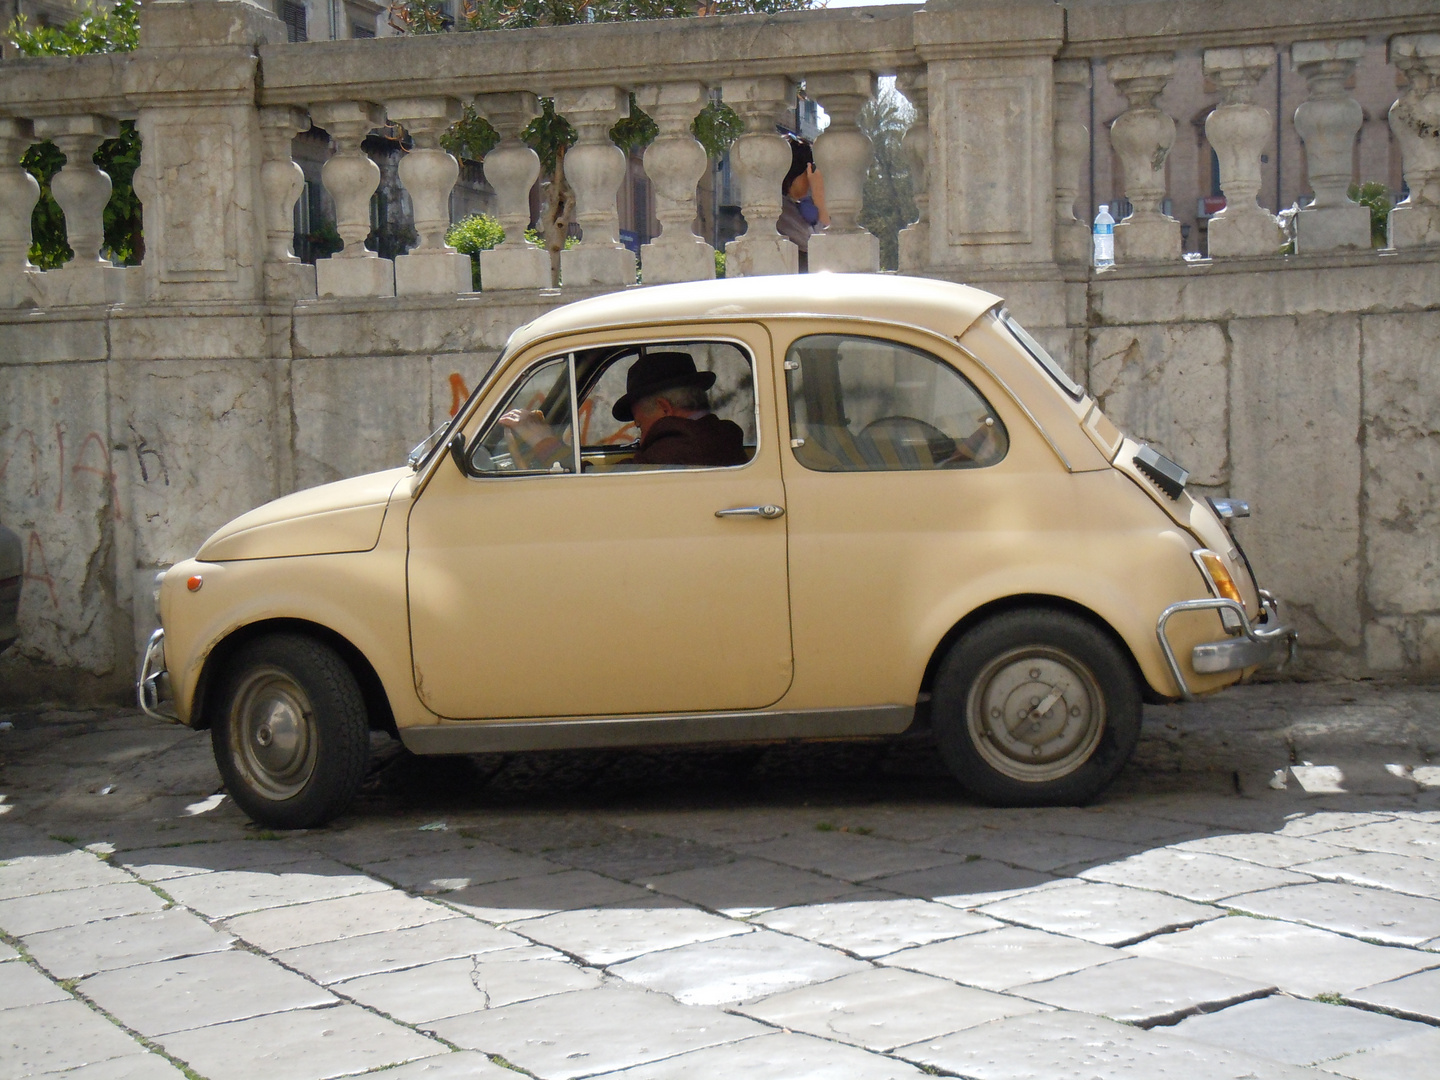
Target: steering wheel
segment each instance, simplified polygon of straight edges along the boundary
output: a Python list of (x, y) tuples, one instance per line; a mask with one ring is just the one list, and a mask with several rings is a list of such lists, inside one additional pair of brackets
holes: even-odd
[(960, 451), (955, 440), (933, 424), (914, 417), (903, 415), (890, 415), (873, 420), (862, 429), (861, 436), (875, 440), (877, 435), (899, 445), (925, 444), (932, 459), (933, 467), (942, 467), (955, 459)]

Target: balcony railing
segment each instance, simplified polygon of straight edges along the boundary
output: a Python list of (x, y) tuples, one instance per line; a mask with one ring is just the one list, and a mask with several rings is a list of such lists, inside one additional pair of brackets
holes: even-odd
[[(439, 140), (470, 104), (503, 138), (484, 160), (507, 240), (481, 256), (486, 291), (551, 287), (549, 254), (523, 239), (540, 162), (519, 135), (547, 96), (579, 134), (565, 161), (583, 240), (560, 259), (564, 289), (620, 288), (636, 281), (635, 256), (620, 243), (616, 199), (627, 165), (606, 134), (634, 97), (660, 128), (643, 158), (662, 232), (640, 252), (646, 284), (712, 277), (713, 249), (690, 229), (706, 159), (689, 126), (715, 89), (746, 125), (731, 154), (747, 230), (727, 246), (729, 275), (793, 272), (798, 252), (774, 227), (790, 155), (775, 130), (799, 80), (831, 119), (814, 152), (826, 179), (833, 226), (811, 240), (810, 269), (878, 270), (879, 242), (859, 224), (871, 149), (857, 121), (880, 76), (892, 74), (917, 111), (906, 139), (920, 218), (901, 233), (901, 270), (946, 276), (1088, 264), (1089, 228), (1074, 212), (1082, 190), (1093, 207), (1112, 159), (1111, 196), (1132, 208), (1114, 231), (1118, 264), (1180, 264), (1185, 245), (1166, 162), (1186, 117), (1166, 114), (1167, 90), (1182, 74), (1201, 101), (1205, 141), (1214, 151), (1225, 209), (1205, 220), (1210, 260), (1371, 249), (1370, 210), (1347, 197), (1365, 113), (1355, 96), (1356, 65), (1383, 48), (1395, 89), (1388, 115), (1408, 196), (1389, 213), (1388, 245), (1398, 249), (1440, 246), (1440, 0), (1319, 0), (1283, 5), (1234, 0), (1118, 3), (956, 3), (295, 44), (270, 10), (237, 0), (146, 5), (140, 47), (135, 53), (6, 63), (0, 83), (0, 307), (454, 294), (470, 291), (469, 261), (444, 243), (457, 164)], [(101, 256), (102, 218), (111, 183), (91, 157), (121, 119), (136, 119), (144, 150), (135, 185), (144, 206), (146, 254), (140, 267), (116, 268)], [(400, 124), (414, 142), (399, 171), (414, 210), (417, 246), (391, 261), (364, 247), (379, 171), (360, 148), (368, 133)], [(322, 170), (344, 248), (310, 267), (292, 254), (293, 208), (304, 179), (290, 152), (293, 137), (314, 125), (330, 133), (334, 151)], [(60, 269), (39, 272), (26, 259), (38, 187), (18, 162), (32, 143), (51, 139), (68, 159), (52, 185), (75, 256)], [(1283, 232), (1261, 160), (1299, 139), (1313, 200), (1295, 214), (1292, 237)], [(1283, 74), (1304, 97), (1290, 117), (1284, 96), (1259, 93)], [(1106, 133), (1094, 105), (1107, 100), (1122, 102)]]

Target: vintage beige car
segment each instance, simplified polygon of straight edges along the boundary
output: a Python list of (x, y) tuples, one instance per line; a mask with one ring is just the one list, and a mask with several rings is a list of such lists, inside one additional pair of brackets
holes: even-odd
[[(366, 773), (371, 731), (389, 731), (417, 754), (875, 737), (928, 728), (952, 773), (975, 798), (998, 804), (1077, 803), (1093, 798), (1122, 768), (1138, 740), (1142, 702), (1193, 698), (1288, 657), (1295, 637), (1256, 580), (1229, 527), (1245, 504), (1191, 496), (1183, 469), (1123, 433), (1006, 310), (1000, 297), (957, 284), (892, 276), (812, 274), (641, 288), (572, 303), (521, 327), (457, 416), (412, 454), (410, 465), (289, 495), (233, 520), (162, 577), (156, 631), (139, 674), (140, 705), (156, 716), (169, 695), (178, 722), (209, 730), (227, 790), (254, 820), (273, 827), (311, 827), (344, 812)], [(690, 417), (709, 410), (740, 428), (731, 464), (677, 466), (634, 463), (636, 427), (617, 418), (632, 364), (657, 352), (703, 377)]]

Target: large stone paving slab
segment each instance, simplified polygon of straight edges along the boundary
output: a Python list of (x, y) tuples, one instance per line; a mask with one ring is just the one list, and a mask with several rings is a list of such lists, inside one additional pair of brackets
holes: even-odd
[(759, 932), (692, 944), (645, 955), (613, 967), (611, 973), (631, 983), (664, 992), (686, 1005), (722, 1005), (747, 1000), (866, 969), (867, 965), (832, 949), (768, 931)]
[(866, 958), (876, 957), (907, 948), (993, 929), (1001, 925), (994, 919), (924, 900), (896, 899), (845, 901), (785, 908), (758, 916), (753, 921), (783, 932), (826, 944)]
[(1394, 893), (1384, 890), (1326, 882), (1291, 886), (1231, 898), (1227, 903), (1238, 910), (1272, 918), (1303, 923), (1356, 937), (1403, 945), (1419, 945), (1440, 935), (1440, 901)]
[(587, 963), (604, 966), (648, 953), (697, 942), (753, 932), (752, 926), (683, 906), (670, 906), (654, 903), (644, 906), (623, 905), (568, 912), (509, 924), (510, 929), (528, 938), (581, 958)]
[(162, 911), (126, 916), (34, 934), (25, 939), (25, 945), (33, 957), (55, 977), (61, 979), (79, 978), (99, 972), (228, 949), (235, 940), (232, 935), (214, 929), (204, 920), (179, 907)]
[(123, 1080), (188, 1080), (182, 1072), (158, 1054), (147, 1052), (136, 1043), (137, 1053), (130, 1056), (111, 1059), (60, 1073), (43, 1074), (47, 1080)]
[(330, 860), (311, 860), (276, 868), (272, 871), (249, 870), (213, 872), (167, 880), (164, 890), (180, 902), (210, 918), (226, 918), (253, 911), (389, 889), (387, 885)]
[(1321, 1080), (1326, 1074), (1251, 1057), (1175, 1036), (1169, 1029), (1145, 1030), (1097, 1017), (1069, 1012), (1048, 1012), (1008, 1018), (942, 1038), (900, 1048), (895, 1055), (978, 1080), (1091, 1080), (1096, 1077), (1106, 1080), (1280, 1080)]
[(439, 1021), (431, 1025), (437, 1035), (459, 1046), (499, 1055), (544, 1080), (564, 1080), (618, 1070), (671, 1057), (689, 1051), (767, 1033), (765, 1026), (712, 1009), (679, 1005), (664, 995), (643, 990), (607, 987), (549, 997)]
[(396, 890), (386, 890), (269, 909), (228, 919), (226, 927), (252, 945), (271, 952), (301, 947), (384, 931), (392, 931), (453, 918), (454, 912), (430, 901), (408, 896)]
[(1112, 948), (1069, 937), (1021, 927), (1004, 928), (895, 953), (882, 958), (881, 963), (926, 973), (985, 989), (999, 991), (1025, 983), (1040, 981), (1083, 969), (1120, 960), (1126, 955)]
[(794, 990), (741, 1006), (740, 1012), (784, 1029), (800, 1031), (881, 1051), (1007, 1017), (1041, 1010), (1045, 1007), (1014, 997), (961, 986), (913, 971), (869, 968), (831, 981)]
[(5, 1010), (0, 1028), (0, 1077), (23, 1077), (72, 1069), (85, 1065), (143, 1053), (143, 1048), (110, 1021), (74, 999)]
[(381, 862), (362, 863), (362, 868), (369, 873), (410, 891), (427, 895), (445, 893), (488, 882), (541, 875), (563, 869), (560, 865), (545, 859), (516, 853), (488, 843), (472, 842), (474, 846), (444, 852), (396, 858)]
[(445, 1046), (351, 1004), (327, 1009), (294, 1011), (166, 1035), (158, 1040), (165, 1050), (211, 1080), (318, 1080), (378, 1069), (448, 1052)]
[(1390, 890), (1440, 901), (1440, 860), (1384, 853), (1347, 853), (1342, 855), (1300, 865), (1295, 868), (1318, 878)]
[(909, 1064), (854, 1048), (795, 1033), (776, 1032), (737, 1042), (691, 1052), (651, 1064), (603, 1075), (595, 1080), (717, 1080), (742, 1077), (747, 1080), (916, 1080), (924, 1074)]
[(998, 901), (1022, 893), (1068, 881), (1042, 872), (1018, 867), (977, 856), (954, 864), (873, 879), (868, 884), (876, 888), (932, 900), (954, 907), (967, 909)]
[(465, 956), (475, 956), (527, 944), (522, 938), (473, 919), (457, 916), (449, 919), (382, 933), (374, 933), (277, 952), (276, 959), (324, 984)]
[(1349, 849), (1318, 840), (1266, 833), (1229, 833), (1182, 842), (1172, 846), (1172, 850), (1205, 852), (1266, 866), (1283, 869), (1345, 853)]
[(73, 849), (61, 854), (36, 855), (12, 859), (0, 865), (0, 900), (72, 889), (78, 889), (130, 881), (129, 876), (90, 853)]
[(1232, 916), (1180, 932), (1153, 938), (1126, 948), (1129, 953), (1180, 962), (1275, 985), (1284, 992), (1310, 997), (1325, 993), (1342, 993), (1418, 971), (1435, 963), (1435, 957), (1414, 950), (1374, 945), (1318, 929), (1279, 921)]
[(983, 907), (980, 911), (1000, 919), (1108, 945), (1123, 945), (1160, 933), (1219, 917), (1222, 913), (1219, 909), (1148, 891), (1101, 883), (1084, 882), (1021, 895)]
[(1440, 966), (1408, 976), (1351, 991), (1346, 994), (1347, 1000), (1363, 1005), (1384, 1010), (1412, 1019), (1440, 1025)]
[(69, 994), (27, 963), (0, 964), (0, 1011), (45, 1003), (71, 1000)]
[(120, 916), (159, 911), (167, 906), (165, 900), (145, 886), (128, 879), (124, 882), (67, 891), (25, 896), (0, 902), (0, 928), (13, 935), (22, 937), (47, 931)]
[(230, 840), (210, 843), (172, 845), (127, 852), (114, 860), (144, 881), (159, 881), (211, 871), (248, 869), (288, 864), (314, 858), (305, 850), (275, 841)]
[(1440, 831), (1433, 822), (1409, 819), (1393, 819), (1362, 824), (1355, 827), (1328, 833), (1321, 837), (1325, 842), (1339, 844), (1365, 851), (1379, 851), (1440, 860)]
[(1040, 982), (1013, 987), (1009, 993), (1073, 1011), (1085, 1012), (1144, 1027), (1167, 1024), (1197, 1012), (1209, 1012), (1272, 993), (1274, 987), (1242, 978), (1172, 962), (1140, 957), (1131, 957)]
[(1213, 902), (1230, 896), (1292, 884), (1311, 882), (1314, 878), (1306, 874), (1258, 865), (1210, 853), (1159, 848), (1116, 862), (1090, 868), (1078, 875), (1086, 879), (1158, 891), (1200, 902)]
[(649, 903), (650, 893), (638, 886), (616, 881), (588, 871), (571, 870), (478, 885), (444, 894), (444, 903), (479, 918), (494, 923), (506, 923), (517, 920), (536, 918), (562, 911), (619, 903), (625, 901)]
[(885, 875), (928, 868), (961, 861), (960, 857), (937, 849), (920, 847), (872, 837), (832, 831), (794, 834), (759, 844), (740, 845), (736, 848), (746, 854), (803, 869), (815, 871), (849, 882), (860, 882)]
[(1029, 828), (1008, 828), (979, 828), (934, 842), (941, 849), (965, 856), (978, 856), (1036, 871), (1045, 872), (1118, 860), (1135, 853), (1140, 844), (1084, 836), (1058, 835)]
[(518, 1074), (514, 1071), (495, 1064), (485, 1055), (470, 1051), (458, 1051), (424, 1059), (383, 1071), (379, 1076), (384, 1080), (517, 1080)]
[(656, 891), (734, 917), (746, 917), (767, 910), (861, 894), (864, 890), (836, 878), (758, 858), (739, 858), (732, 862), (657, 876), (646, 883)]
[(81, 992), (133, 1030), (152, 1036), (290, 1010), (316, 1008), (336, 1003), (336, 997), (268, 959), (241, 950), (160, 962), (96, 975), (80, 983)]
[(1378, 1047), (1325, 1062), (1323, 1067), (1327, 1072), (1358, 1080), (1433, 1080), (1436, 1060), (1440, 1060), (1440, 1031), (1433, 1028), (1411, 1037), (1385, 1043)]
[(1188, 1018), (1175, 1027), (1178, 1035), (1264, 1058), (1299, 1065), (1317, 1065), (1339, 1056), (1366, 1050), (1425, 1032), (1427, 1028), (1420, 1024), (1354, 1008), (1276, 996), (1267, 1000), (1247, 1002), (1213, 1014)]
[(406, 1023), (418, 1024), (561, 993), (597, 988), (604, 978), (598, 970), (577, 965), (548, 949), (530, 946), (480, 956), (448, 960), (347, 981), (331, 987), (336, 992)]

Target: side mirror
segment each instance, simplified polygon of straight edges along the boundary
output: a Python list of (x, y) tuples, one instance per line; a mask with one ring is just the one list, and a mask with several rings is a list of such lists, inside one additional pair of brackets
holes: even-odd
[(457, 431), (448, 442), (448, 449), (450, 456), (463, 475), (469, 475), (469, 468), (466, 458), (467, 441), (463, 432)]

